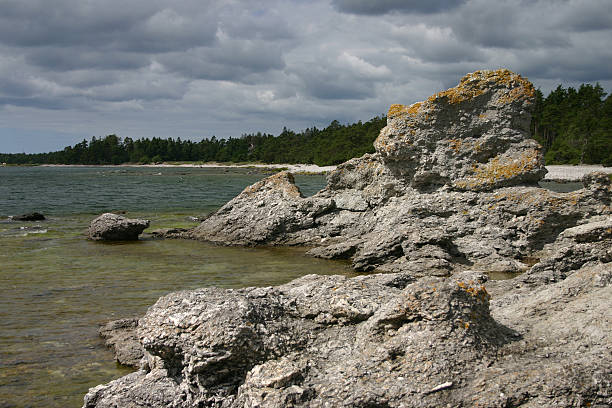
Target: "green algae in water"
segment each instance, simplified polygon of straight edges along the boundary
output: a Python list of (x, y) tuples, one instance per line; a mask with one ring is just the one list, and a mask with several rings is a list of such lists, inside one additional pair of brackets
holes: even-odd
[[(97, 333), (98, 327), (109, 320), (142, 315), (159, 297), (172, 291), (209, 286), (234, 287), (278, 285), (309, 273), (353, 275), (348, 264), (305, 257), (304, 250), (289, 248), (226, 248), (193, 241), (145, 239), (129, 243), (104, 243), (85, 241), (84, 233), (91, 220), (101, 212), (113, 209), (127, 211), (127, 216), (151, 219), (151, 228), (196, 226), (188, 216), (200, 216), (217, 208), (263, 176), (213, 169), (36, 168), (1, 168), (0, 174), (0, 224), (0, 406), (80, 407), (88, 388), (124, 375), (132, 370), (116, 364)], [(312, 194), (323, 186), (324, 178), (320, 176), (295, 177), (306, 194)], [(39, 222), (11, 222), (5, 217), (34, 210), (43, 212), (49, 219)]]

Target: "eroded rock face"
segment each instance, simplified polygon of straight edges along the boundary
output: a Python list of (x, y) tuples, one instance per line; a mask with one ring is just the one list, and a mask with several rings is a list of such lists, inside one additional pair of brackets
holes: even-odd
[[(484, 274), (466, 271), (448, 278), (428, 277), (416, 279), (409, 273), (378, 274), (353, 278), (309, 275), (282, 286), (233, 290), (210, 288), (179, 292), (162, 297), (139, 322), (139, 339), (146, 352), (147, 364), (138, 372), (90, 390), (85, 399), (85, 407), (129, 406), (134, 407), (310, 407), (345, 406), (349, 407), (544, 406), (607, 406), (612, 402), (611, 355), (612, 333), (608, 329), (612, 308), (612, 217), (600, 218), (567, 230), (545, 250), (548, 256), (527, 273), (511, 280), (487, 282)], [(579, 247), (573, 262), (564, 260), (568, 250)], [(550, 268), (563, 271), (550, 280)]]
[(112, 321), (102, 326), (99, 331), (100, 336), (105, 339), (105, 345), (113, 350), (117, 362), (123, 365), (135, 367), (139, 367), (142, 358), (144, 354), (143, 349), (139, 341), (136, 331), (138, 324), (138, 319), (132, 318), (126, 318)]
[(538, 182), (546, 173), (538, 144), (530, 138), (530, 111), (535, 95), (533, 85), (522, 77), (507, 70), (493, 71), (479, 71), (465, 76), (457, 86), (434, 95), (427, 100), (407, 106), (392, 105), (388, 113), (388, 124), (374, 143), (376, 150), (394, 171), (411, 179), (410, 184), (417, 188), (429, 188), (433, 185), (449, 185), (456, 189), (477, 191), (488, 190), (498, 187)]
[(93, 240), (118, 241), (137, 240), (139, 235), (149, 226), (149, 221), (140, 219), (131, 219), (112, 213), (105, 213), (94, 219), (91, 223), (87, 233), (87, 238)]
[[(392, 407), (612, 406), (612, 331), (612, 251), (611, 185), (607, 175), (593, 174), (583, 177), (584, 188), (571, 193), (555, 193), (533, 185), (544, 174), (538, 145), (528, 139), (529, 111), (533, 89), (529, 83), (507, 70), (469, 74), (459, 86), (410, 107), (393, 106), (389, 113), (389, 123), (375, 143), (378, 152), (345, 162), (329, 175), (327, 187), (312, 197), (303, 198), (289, 173), (281, 173), (254, 184), (193, 230), (168, 234), (232, 245), (309, 245), (314, 257), (350, 259), (357, 270), (390, 272), (348, 279), (340, 276), (308, 276), (278, 287), (227, 290), (210, 288), (174, 293), (161, 298), (139, 322), (138, 331), (146, 360), (140, 371), (89, 391), (84, 407)], [(486, 281), (488, 271), (526, 272), (508, 281)]]
[(306, 245), (314, 247), (309, 254), (325, 258), (351, 259), (355, 269), (362, 271), (378, 270), (440, 276), (467, 269), (487, 271), (520, 272), (529, 268), (528, 258), (554, 240), (562, 230), (576, 225), (585, 217), (610, 214), (610, 180), (603, 174), (584, 177), (585, 189), (572, 193), (553, 193), (534, 184), (544, 176), (545, 170), (537, 143), (529, 138), (530, 111), (533, 99), (533, 86), (526, 80), (506, 70), (469, 73), (457, 86), (411, 106), (393, 105), (389, 111), (388, 122), (375, 143), (377, 153), (350, 160), (329, 174), (327, 187), (312, 197), (303, 198), (288, 173), (278, 174), (251, 186), (192, 231), (178, 235), (230, 245)]

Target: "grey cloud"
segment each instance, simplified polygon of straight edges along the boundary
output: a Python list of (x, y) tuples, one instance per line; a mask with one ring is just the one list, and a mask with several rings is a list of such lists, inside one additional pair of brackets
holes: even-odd
[(216, 24), (212, 18), (205, 19), (197, 13), (181, 15), (170, 8), (160, 7), (161, 1), (129, 1), (110, 0), (103, 2), (85, 2), (70, 0), (57, 0), (51, 5), (47, 2), (39, 0), (20, 1), (16, 0), (6, 0), (0, 4), (0, 42), (8, 45), (29, 47), (48, 46), (86, 46), (92, 48), (130, 50), (140, 52), (186, 49), (191, 46), (211, 44), (215, 40)]
[(198, 48), (192, 49), (185, 53), (160, 55), (157, 59), (166, 69), (179, 73), (187, 78), (217, 80), (234, 80), (239, 82), (243, 81), (251, 74), (282, 69), (285, 65), (281, 49), (273, 44), (255, 40), (250, 41), (224, 40), (218, 47)]
[(568, 29), (579, 32), (585, 32), (601, 30), (608, 30), (612, 29), (612, 10), (609, 0), (589, 0), (591, 1), (573, 2), (569, 3), (564, 11), (562, 16), (559, 21), (558, 27)]
[(303, 84), (303, 92), (312, 97), (327, 100), (348, 100), (355, 99), (359, 100), (373, 97), (375, 93), (374, 82), (350, 76), (346, 71), (328, 69), (326, 66), (310, 65), (296, 68), (292, 72), (298, 76)]
[(137, 69), (150, 64), (150, 57), (145, 54), (137, 54), (118, 51), (109, 51), (107, 52), (80, 47), (67, 48), (47, 47), (41, 47), (39, 48), (30, 48), (26, 50), (26, 62), (51, 71), (66, 71), (90, 68), (94, 68), (97, 70), (128, 70)]
[(482, 47), (508, 49), (525, 49), (557, 47), (566, 47), (570, 45), (570, 40), (567, 31), (563, 29), (551, 29), (549, 20), (550, 14), (556, 12), (559, 6), (544, 2), (530, 2), (530, 8), (525, 0), (519, 3), (503, 2), (498, 3), (485, 0), (477, 0), (470, 2), (459, 10), (457, 15), (449, 16), (446, 21), (460, 40), (464, 43)]
[(380, 15), (395, 11), (399, 12), (419, 14), (431, 14), (451, 10), (465, 3), (468, 0), (429, 0), (425, 1), (419, 0), (380, 0), (376, 1), (368, 0), (332, 0), (332, 2), (337, 9), (342, 12), (348, 13), (370, 15)]
[(87, 94), (93, 99), (100, 101), (120, 102), (125, 101), (138, 100), (149, 101), (167, 99), (174, 100), (178, 100), (182, 98), (187, 90), (185, 81), (168, 78), (151, 78), (144, 75), (142, 78), (134, 78), (130, 81), (126, 81), (114, 84), (90, 88)]

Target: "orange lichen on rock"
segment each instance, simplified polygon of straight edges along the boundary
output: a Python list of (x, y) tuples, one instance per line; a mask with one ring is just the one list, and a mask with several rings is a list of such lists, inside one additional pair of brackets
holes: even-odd
[(462, 78), (458, 86), (435, 94), (427, 100), (431, 102), (436, 102), (444, 100), (451, 104), (455, 104), (470, 100), (479, 96), (490, 90), (490, 88), (496, 84), (502, 84), (511, 91), (499, 98), (501, 102), (506, 103), (533, 97), (535, 90), (530, 82), (519, 75), (505, 69), (493, 71), (483, 70), (468, 74)]
[(476, 298), (483, 303), (485, 303), (489, 301), (491, 297), (484, 286), (482, 285), (475, 287), (472, 282), (467, 283), (459, 281), (457, 284), (458, 286), (472, 297)]
[(490, 187), (501, 181), (511, 179), (522, 174), (531, 172), (540, 166), (539, 151), (535, 149), (529, 149), (515, 158), (504, 157), (506, 158), (495, 157), (485, 164), (474, 166), (473, 170), (474, 174), (466, 180), (460, 180), (455, 184), (461, 188), (475, 188)]
[(413, 116), (419, 113), (420, 109), (424, 102), (417, 102), (408, 106), (399, 104), (395, 104), (391, 105), (389, 109), (387, 114), (388, 118), (392, 118), (406, 114), (412, 115)]

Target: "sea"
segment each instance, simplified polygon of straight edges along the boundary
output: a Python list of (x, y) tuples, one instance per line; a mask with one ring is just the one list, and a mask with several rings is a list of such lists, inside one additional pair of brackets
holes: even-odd
[[(159, 297), (173, 291), (210, 286), (229, 288), (277, 285), (307, 274), (355, 274), (346, 262), (322, 260), (306, 256), (303, 248), (228, 248), (195, 241), (154, 239), (146, 236), (135, 242), (104, 243), (87, 241), (84, 234), (92, 219), (104, 212), (120, 212), (131, 218), (144, 218), (151, 221), (150, 230), (169, 227), (192, 227), (198, 224), (197, 219), (219, 208), (249, 185), (267, 175), (254, 169), (234, 168), (80, 167), (0, 167), (0, 407), (81, 407), (88, 388), (113, 380), (134, 370), (117, 364), (98, 334), (99, 326), (113, 319), (142, 316)], [(296, 183), (307, 197), (325, 186), (324, 175), (296, 175)], [(13, 221), (8, 217), (36, 211), (46, 215), (45, 221), (25, 222)]]

